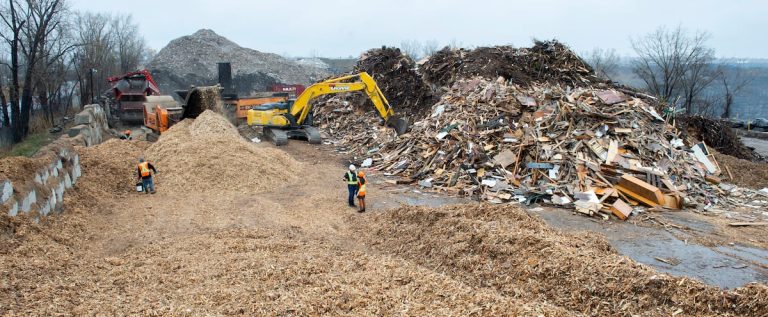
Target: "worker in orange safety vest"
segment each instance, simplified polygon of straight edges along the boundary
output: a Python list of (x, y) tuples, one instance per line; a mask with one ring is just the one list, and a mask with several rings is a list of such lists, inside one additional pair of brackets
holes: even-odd
[(363, 213), (361, 212), (365, 212), (365, 201), (367, 180), (363, 171), (359, 171), (357, 176), (358, 183), (358, 187), (357, 196), (359, 203), (359, 208), (358, 212)]
[(142, 182), (143, 188), (145, 193), (149, 194), (150, 193), (154, 195), (155, 191), (152, 173), (157, 173), (155, 167), (150, 163), (145, 161), (144, 158), (140, 158), (138, 166), (138, 177)]

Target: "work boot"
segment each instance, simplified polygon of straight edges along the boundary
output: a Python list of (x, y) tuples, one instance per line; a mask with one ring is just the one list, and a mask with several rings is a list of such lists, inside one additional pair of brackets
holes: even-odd
[(157, 192), (155, 191), (151, 191), (151, 194), (155, 194)]
[(365, 212), (365, 208), (361, 208), (363, 209), (359, 209), (358, 212), (358, 213), (362, 213)]

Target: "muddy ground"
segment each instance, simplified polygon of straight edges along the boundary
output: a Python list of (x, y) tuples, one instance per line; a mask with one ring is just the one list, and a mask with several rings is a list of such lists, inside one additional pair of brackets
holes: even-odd
[[(413, 228), (413, 217), (397, 218), (396, 214), (412, 214), (404, 205), (440, 206), (468, 201), (383, 182), (385, 177), (372, 172), (368, 214), (359, 214), (345, 205), (346, 189), (341, 179), (346, 163), (331, 148), (294, 141), (281, 149), (303, 165), (298, 178), (289, 178), (265, 190), (244, 187), (177, 190), (164, 186), (164, 173), (157, 175), (157, 195), (132, 193), (132, 182), (88, 171), (88, 155), (84, 155), (85, 173), (63, 214), (37, 226), (16, 220), (12, 235), (7, 232), (0, 238), (0, 315), (16, 316), (51, 315), (378, 315), (496, 315), (562, 316), (585, 315), (760, 315), (768, 312), (765, 287), (752, 284), (733, 292), (721, 292), (719, 287), (736, 288), (754, 281), (766, 283), (765, 233), (733, 231), (705, 217), (686, 213), (654, 214), (657, 221), (639, 217), (637, 224), (595, 220), (574, 215), (567, 211), (534, 206), (521, 210), (511, 206), (509, 217), (498, 207), (481, 219), (463, 214), (456, 230), (490, 230), (464, 234), (466, 241), (440, 245), (440, 241), (453, 241), (449, 231), (435, 228), (433, 247), (424, 249), (402, 241), (416, 233), (386, 234), (379, 228)], [(573, 274), (558, 274), (526, 282), (505, 277), (522, 276), (517, 266), (466, 270), (490, 257), (485, 250), (459, 251), (476, 237), (484, 237), (489, 245), (510, 245), (525, 251), (527, 241), (497, 240), (493, 233), (540, 228), (560, 267), (575, 267)], [(589, 254), (619, 266), (632, 289), (621, 288), (604, 269), (593, 271), (584, 259)], [(101, 163), (132, 169), (132, 155), (141, 155), (148, 145), (134, 140), (135, 146), (114, 151), (125, 160)], [(554, 231), (539, 223), (539, 217), (569, 233)], [(439, 209), (418, 209), (413, 215), (436, 213)], [(493, 272), (494, 285), (482, 282), (488, 272)], [(689, 278), (663, 277), (656, 270)], [(542, 269), (528, 262), (525, 272)], [(638, 296), (613, 300), (615, 296), (630, 296), (628, 291)], [(452, 254), (458, 258), (444, 259), (440, 254)], [(563, 297), (554, 290), (567, 291), (570, 295)], [(399, 210), (391, 219), (388, 214), (393, 208)], [(584, 230), (605, 234), (604, 239)], [(125, 183), (125, 190), (110, 187)], [(273, 147), (263, 142), (259, 147)]]

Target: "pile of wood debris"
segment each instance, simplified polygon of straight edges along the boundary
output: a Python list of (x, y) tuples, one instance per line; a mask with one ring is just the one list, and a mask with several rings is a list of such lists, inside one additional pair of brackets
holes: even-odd
[(458, 79), (479, 76), (490, 78), (502, 77), (516, 84), (525, 85), (535, 82), (543, 82), (556, 83), (572, 86), (579, 86), (603, 82), (595, 74), (591, 67), (566, 46), (555, 40), (550, 41), (535, 41), (534, 46), (529, 48), (518, 48), (506, 46), (482, 47), (470, 50), (466, 49), (452, 49), (447, 47), (437, 52), (423, 63), (420, 69), (427, 81), (438, 86), (449, 86)]
[[(352, 99), (331, 98), (316, 110), (316, 120), (327, 136), (337, 139), (337, 148), (352, 155), (357, 162), (396, 178), (396, 183), (416, 183), (423, 188), (479, 198), (494, 203), (516, 201), (529, 203), (539, 201), (573, 208), (581, 213), (609, 218), (610, 213), (623, 220), (642, 206), (657, 209), (680, 209), (687, 206), (706, 211), (720, 204), (762, 206), (764, 193), (721, 183), (721, 177), (733, 178), (727, 168), (721, 168), (707, 146), (707, 140), (679, 130), (658, 112), (659, 102), (654, 97), (599, 80), (587, 64), (561, 43), (553, 42), (538, 42), (531, 48), (514, 49), (506, 46), (460, 50), (443, 49), (422, 63), (419, 69), (424, 83), (396, 89), (415, 99), (428, 91), (436, 101), (430, 108), (408, 109), (413, 123), (408, 134), (397, 138), (392, 131), (379, 125), (381, 120), (366, 107)], [(395, 83), (413, 72), (408, 63), (395, 63), (402, 54), (396, 51), (372, 50), (361, 61), (384, 69), (369, 70), (382, 83)], [(388, 72), (386, 64), (395, 68)]]
[(384, 47), (380, 49), (372, 49), (362, 54), (354, 69), (354, 73), (365, 72), (371, 74), (392, 106), (396, 108), (400, 113), (411, 114), (416, 113), (423, 109), (429, 109), (433, 103), (431, 91), (416, 71), (416, 64), (411, 58), (404, 54), (398, 48)]
[(676, 124), (684, 134), (698, 140), (702, 140), (722, 154), (726, 154), (737, 158), (752, 161), (758, 161), (762, 159), (759, 154), (742, 143), (738, 135), (731, 126), (730, 122), (726, 120), (720, 120), (699, 116), (684, 116), (676, 118)]
[(397, 138), (387, 129), (375, 128), (375, 121), (359, 118), (367, 133), (343, 133), (343, 125), (327, 131), (342, 131), (343, 144), (362, 159), (368, 158), (372, 168), (397, 177), (400, 183), (417, 183), (422, 187), (458, 194), (478, 197), (493, 203), (513, 201), (528, 202), (539, 201), (570, 207), (585, 214), (607, 216), (613, 214), (624, 220), (639, 206), (661, 209), (680, 209), (685, 206), (707, 209), (735, 198), (728, 195), (732, 188), (718, 186), (722, 171), (704, 143), (693, 143), (682, 138), (678, 130), (664, 120), (650, 104), (655, 101), (607, 88), (563, 88), (558, 85), (536, 84), (526, 87), (511, 84), (502, 77), (494, 81), (478, 77), (456, 81), (432, 108), (428, 115), (413, 124), (408, 135)]

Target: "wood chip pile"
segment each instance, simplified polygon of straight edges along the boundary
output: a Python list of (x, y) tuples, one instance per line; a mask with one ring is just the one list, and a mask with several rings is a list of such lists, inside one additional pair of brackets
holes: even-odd
[(542, 301), (590, 316), (764, 316), (768, 313), (768, 286), (755, 283), (727, 292), (691, 279), (666, 275), (618, 254), (603, 237), (592, 233), (569, 234), (552, 228), (542, 220), (514, 206), (489, 206), (482, 204), (470, 204), (436, 208), (407, 206), (385, 213), (376, 213), (354, 218), (357, 233), (365, 243), (384, 253), (390, 253), (454, 278), (479, 289), (492, 289), (504, 296), (510, 296), (527, 301)]
[(143, 156), (143, 151), (151, 145), (147, 141), (132, 141), (116, 139), (111, 139), (97, 146), (80, 148), (78, 152), (81, 154), (81, 164), (83, 169), (87, 171), (83, 176), (86, 180), (77, 186), (84, 192), (103, 197), (124, 197), (130, 195), (135, 195), (135, 188), (138, 159)]
[(161, 136), (159, 140), (147, 149), (146, 157), (160, 172), (157, 176), (158, 190), (162, 190), (164, 186), (174, 190), (241, 190), (262, 191), (296, 178), (300, 163), (281, 150), (269, 147), (260, 147), (241, 137), (234, 126), (222, 116), (207, 109), (194, 120), (186, 119), (176, 124)]

